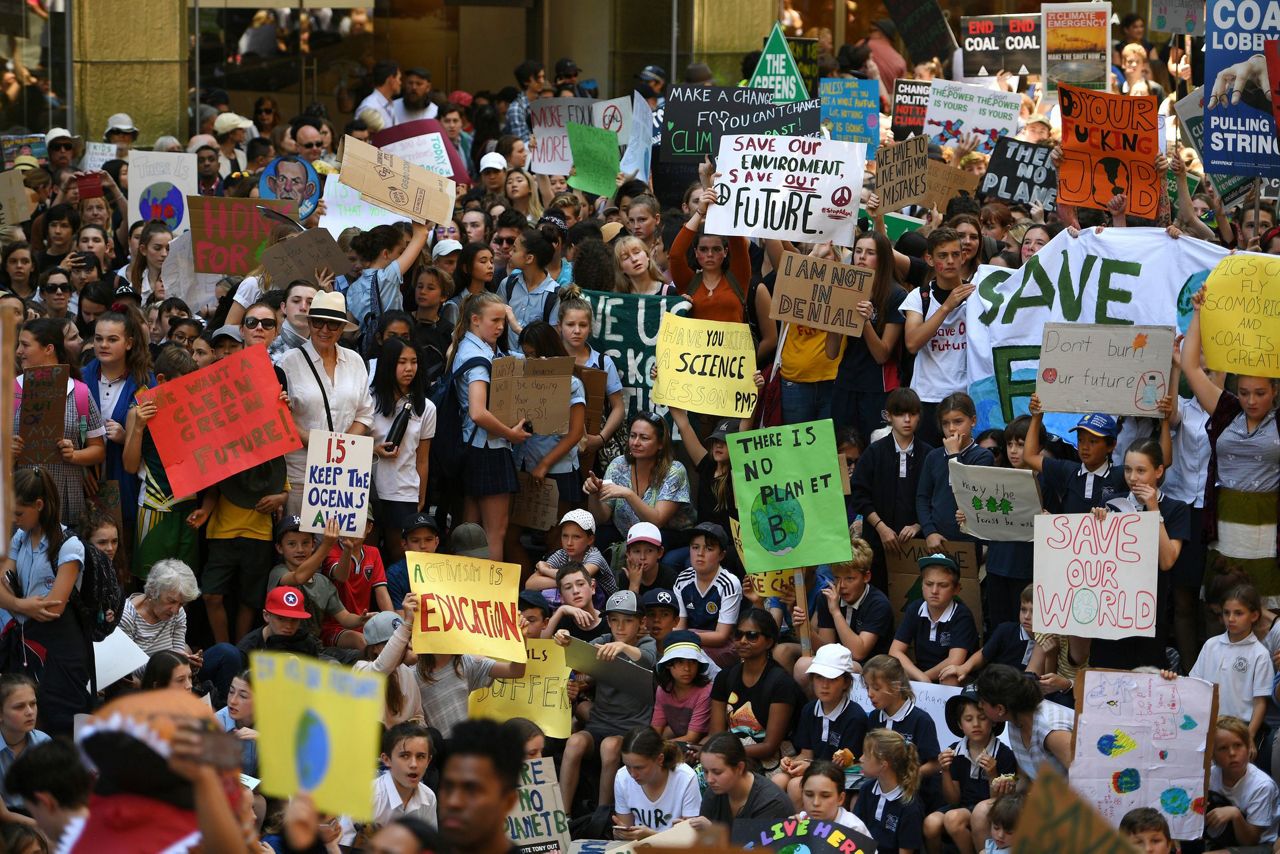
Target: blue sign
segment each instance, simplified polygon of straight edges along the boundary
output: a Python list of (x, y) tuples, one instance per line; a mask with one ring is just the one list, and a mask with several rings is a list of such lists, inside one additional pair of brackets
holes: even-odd
[(1280, 38), (1280, 3), (1246, 0), (1208, 0), (1204, 95), (1203, 160), (1207, 173), (1247, 176), (1280, 177), (1280, 145), (1272, 109), (1264, 47), (1266, 40)]
[(879, 142), (879, 118), (880, 112), (879, 81), (871, 80), (834, 78), (823, 78), (818, 85), (821, 104), (821, 122), (823, 127), (828, 129), (833, 140), (867, 143), (867, 159), (873, 159)]

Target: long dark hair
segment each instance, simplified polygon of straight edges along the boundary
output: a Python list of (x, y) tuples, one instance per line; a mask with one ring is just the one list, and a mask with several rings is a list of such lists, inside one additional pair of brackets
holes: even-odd
[(629, 731), (624, 735), (621, 746), (621, 753), (628, 753), (659, 760), (662, 768), (667, 771), (673, 770), (682, 760), (681, 751), (674, 741), (665, 741), (651, 726), (639, 726)]
[(65, 319), (43, 317), (27, 321), (23, 324), (22, 331), (30, 333), (41, 347), (52, 346), (58, 364), (68, 365), (72, 378), (79, 381), (80, 373), (79, 366), (70, 359), (65, 346)]
[[(464, 246), (460, 255), (456, 269), (453, 275), (455, 284), (454, 293), (464, 295), (468, 294), (472, 278), (472, 272), (477, 256), (483, 251), (489, 251), (492, 255), (492, 248), (486, 243), (471, 242)], [(485, 287), (493, 287), (492, 279)]]
[(522, 330), (518, 339), (518, 343), (522, 348), (526, 346), (530, 347), (537, 358), (563, 357), (568, 355), (564, 345), (563, 340), (556, 328), (544, 321), (538, 320), (531, 323)]
[(95, 326), (104, 322), (119, 323), (123, 328), (125, 336), (131, 343), (126, 352), (125, 361), (126, 371), (138, 386), (144, 388), (150, 385), (150, 375), (152, 370), (149, 338), (142, 317), (135, 309), (127, 308), (123, 311), (108, 311), (100, 315)]
[[(413, 350), (412, 345), (394, 336), (385, 339), (378, 357), (377, 367), (370, 388), (376, 410), (383, 415), (390, 417), (396, 411), (399, 393), (399, 387), (396, 377), (397, 362), (405, 349)], [(409, 401), (415, 415), (421, 416), (424, 412), (427, 392), (425, 375), (421, 365), (410, 383), (405, 399)]]
[[(48, 543), (46, 554), (52, 571), (56, 576), (58, 568), (57, 562), (59, 553), (65, 537), (60, 521), (60, 496), (51, 476), (44, 467), (30, 467), (15, 470), (13, 480), (15, 501), (25, 506), (34, 506), (37, 501), (44, 502), (38, 517), (38, 524)], [(31, 591), (24, 591), (23, 595), (29, 595)]]
[(499, 124), (497, 111), (492, 105), (486, 104), (475, 109), (472, 120), (474, 129), (471, 155), (473, 163), (474, 174), (479, 175), (479, 161), (487, 152), (487, 144), (491, 141), (496, 142), (501, 136), (501, 130)]
[(876, 264), (870, 301), (874, 306), (876, 314), (875, 326), (877, 334), (882, 333), (887, 319), (886, 305), (897, 279), (895, 263), (894, 247), (886, 235), (874, 230), (860, 235), (855, 239), (855, 246), (858, 241), (869, 239), (874, 243), (876, 252)]
[(150, 657), (142, 675), (141, 690), (161, 689), (167, 688), (175, 670), (182, 665), (189, 665), (188, 658), (170, 650), (162, 650), (155, 653)]

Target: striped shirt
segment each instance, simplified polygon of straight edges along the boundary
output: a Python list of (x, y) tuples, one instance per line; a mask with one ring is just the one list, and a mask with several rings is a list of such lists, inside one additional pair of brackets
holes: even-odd
[(135, 594), (126, 598), (119, 624), (119, 628), (137, 644), (149, 656), (161, 651), (167, 650), (185, 654), (187, 650), (185, 641), (186, 629), (186, 613), (184, 609), (179, 609), (173, 618), (153, 624), (149, 622), (138, 612), (136, 604), (140, 604), (144, 594)]
[(742, 600), (742, 587), (737, 578), (721, 567), (706, 591), (702, 590), (694, 568), (688, 567), (677, 576), (673, 591), (678, 601), (680, 618), (686, 620), (686, 626), (690, 629), (714, 631), (718, 624), (736, 624)]

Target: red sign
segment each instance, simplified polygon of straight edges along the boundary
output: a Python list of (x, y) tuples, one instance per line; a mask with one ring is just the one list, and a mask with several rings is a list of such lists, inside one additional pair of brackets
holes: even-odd
[(264, 346), (253, 346), (196, 372), (137, 393), (138, 402), (154, 400), (159, 410), (147, 425), (155, 442), (175, 496), (186, 497), (253, 466), (302, 447), (291, 413), (280, 397), (280, 386)]
[(293, 217), (297, 215), (297, 203), (292, 201), (225, 197), (187, 196), (192, 237), (192, 251), (195, 272), (245, 276), (260, 263), (261, 256), (265, 252), (274, 223), (258, 211), (259, 205)]
[(1264, 44), (1264, 51), (1268, 72), (1269, 82), (1272, 88), (1270, 95), (1271, 105), (1277, 128), (1280, 133), (1280, 39), (1267, 39)]

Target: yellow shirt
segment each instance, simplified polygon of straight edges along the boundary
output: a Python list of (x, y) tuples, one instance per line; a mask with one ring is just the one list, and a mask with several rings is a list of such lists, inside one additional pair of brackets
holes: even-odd
[[(250, 508), (242, 508), (220, 495), (207, 523), (206, 535), (208, 539), (230, 539), (240, 537), (271, 542), (273, 537), (273, 517)], [(282, 493), (289, 489), (287, 479)]]
[(791, 382), (808, 383), (835, 380), (845, 342), (842, 337), (839, 352), (836, 359), (827, 358), (825, 346), (827, 332), (793, 323), (788, 330), (784, 345), (781, 372), (782, 378)]

